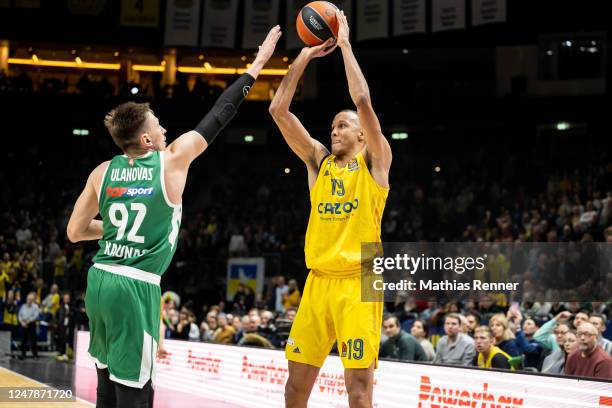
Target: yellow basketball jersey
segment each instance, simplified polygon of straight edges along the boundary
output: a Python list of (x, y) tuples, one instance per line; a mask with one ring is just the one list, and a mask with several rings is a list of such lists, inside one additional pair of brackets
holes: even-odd
[(305, 240), (305, 254), (307, 267), (322, 274), (334, 277), (359, 276), (361, 266), (361, 242), (381, 242), (381, 221), (389, 188), (383, 188), (374, 180), (367, 167), (361, 152), (343, 168), (337, 167), (334, 155), (330, 155), (322, 162), (317, 179), (310, 192), (311, 208), (308, 227)]

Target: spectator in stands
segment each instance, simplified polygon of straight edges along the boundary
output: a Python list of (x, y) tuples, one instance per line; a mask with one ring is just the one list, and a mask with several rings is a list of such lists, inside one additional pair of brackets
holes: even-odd
[(599, 378), (608, 380), (612, 378), (612, 357), (598, 345), (598, 341), (599, 331), (594, 325), (588, 322), (582, 322), (578, 328), (576, 333), (578, 341), (578, 349), (572, 352), (567, 358), (565, 369), (565, 374), (583, 377), (588, 377)]
[(489, 321), (489, 326), (495, 339), (495, 345), (507, 354), (513, 357), (521, 355), (521, 354), (515, 340), (515, 336), (509, 326), (509, 322), (504, 314), (499, 313), (492, 316)]
[(283, 304), (284, 310), (291, 308), (298, 308), (301, 298), (301, 294), (295, 279), (290, 279), (288, 283), (288, 289), (287, 293), (283, 297)]
[(584, 310), (580, 310), (580, 311), (576, 313), (573, 321), (573, 325), (576, 330), (578, 329), (581, 324), (585, 322), (589, 322), (589, 316), (588, 312)]
[[(534, 320), (528, 317), (522, 323), (522, 330), (519, 329), (516, 334), (516, 343), (520, 353), (525, 356), (524, 367), (538, 368), (538, 366), (543, 349), (541, 345), (534, 339), (534, 333), (537, 331), (538, 327)], [(520, 318), (518, 323), (520, 326)]]
[(284, 297), (288, 292), (289, 288), (285, 283), (285, 277), (280, 275), (273, 278), (273, 283), (272, 294), (270, 298), (270, 302), (269, 306), (271, 310), (274, 310), (280, 313), (284, 313), (285, 311), (283, 304)]
[(547, 349), (549, 351), (543, 351), (542, 356), (543, 360), (540, 366), (543, 373), (558, 374), (562, 374), (564, 369), (566, 357), (565, 348), (566, 335), (571, 331), (571, 324), (566, 320), (564, 321), (560, 321), (554, 325), (554, 329), (555, 347)]
[(606, 315), (597, 313), (592, 313), (589, 318), (589, 322), (598, 330), (598, 344), (607, 352), (612, 355), (612, 342), (604, 337), (603, 338), (603, 334), (606, 330), (607, 322)]
[(274, 321), (274, 316), (272, 312), (266, 310), (261, 312), (261, 323), (258, 328), (258, 334), (259, 334), (269, 340), (275, 347), (279, 347), (279, 342), (276, 335), (277, 330)]
[(449, 364), (467, 366), (471, 365), (475, 354), (474, 340), (465, 334), (460, 332), (461, 318), (456, 314), (447, 314), (444, 320), (444, 330), (446, 334), (438, 342), (436, 348), (436, 356), (433, 362), (439, 364)]
[(417, 340), (423, 349), (425, 353), (426, 357), (426, 361), (433, 361), (435, 357), (435, 351), (433, 346), (428, 339), (428, 326), (426, 320), (418, 319), (413, 322), (411, 329), (411, 333)]
[(239, 346), (254, 346), (268, 348), (274, 348), (272, 344), (264, 337), (258, 334), (257, 331), (261, 323), (260, 315), (256, 314), (250, 314), (249, 317), (249, 321), (247, 326), (242, 337), (238, 343)]
[[(552, 319), (540, 327), (534, 334), (533, 338), (541, 344), (544, 349), (555, 350), (561, 348), (563, 343), (563, 338), (565, 334), (570, 329), (569, 318), (573, 315), (568, 311), (564, 311), (559, 313)], [(560, 323), (567, 323), (567, 327), (560, 330), (555, 330)]]
[(51, 315), (55, 315), (60, 306), (60, 300), (59, 289), (58, 285), (54, 283), (51, 287), (50, 292), (45, 298), (42, 302), (41, 307), (42, 305), (42, 312), (46, 313), (50, 313)]
[(577, 337), (576, 332), (577, 331), (571, 330), (565, 334), (564, 339), (563, 348), (565, 355), (566, 360), (567, 360), (567, 356), (573, 352), (574, 350), (578, 349), (578, 341)]
[(422, 347), (416, 338), (402, 330), (400, 324), (399, 319), (393, 315), (386, 315), (383, 319), (383, 331), (387, 338), (380, 346), (380, 357), (385, 358), (390, 358), (402, 361), (426, 361), (427, 358)]
[(483, 321), (483, 323), (487, 321), (495, 314), (502, 312), (501, 308), (497, 306), (496, 302), (488, 294), (484, 294), (481, 298), (479, 302), (479, 312)]
[(26, 357), (27, 348), (31, 348), (34, 359), (38, 359), (38, 354), (36, 332), (36, 321), (38, 318), (40, 312), (37, 304), (34, 302), (36, 293), (32, 292), (27, 295), (26, 303), (22, 305), (20, 309), (19, 308), (18, 319), (20, 324), (23, 328), (22, 349), (21, 359)]
[(65, 292), (62, 299), (62, 304), (55, 315), (54, 322), (57, 340), (57, 348), (58, 354), (57, 359), (61, 361), (67, 361), (69, 358), (66, 350), (72, 350), (73, 346), (74, 329), (75, 325), (74, 314), (71, 303), (70, 294)]
[[(244, 335), (247, 328), (250, 323), (250, 318), (248, 315), (244, 315), (240, 320), (240, 329), (236, 331), (233, 337), (233, 344), (238, 344)], [(237, 316), (235, 319), (238, 318)]]
[(175, 339), (188, 340), (189, 338), (189, 334), (191, 327), (191, 325), (189, 321), (189, 317), (187, 311), (181, 310), (178, 314), (178, 322), (174, 325), (170, 327), (171, 331), (171, 338)]
[(235, 329), (230, 325), (228, 323), (226, 314), (220, 312), (217, 316), (217, 324), (218, 326), (214, 333), (213, 338), (213, 342), (221, 344), (231, 344), (235, 333)]
[(466, 334), (473, 338), (476, 327), (480, 326), (481, 321), (481, 317), (479, 313), (476, 311), (470, 311), (465, 315), (467, 322), (467, 330)]
[(13, 290), (9, 290), (7, 293), (6, 298), (3, 302), (3, 306), (2, 325), (0, 326), (2, 330), (10, 331), (14, 337), (15, 330), (18, 326), (18, 313), (21, 302), (17, 299)]
[(474, 357), (472, 364), (481, 368), (511, 369), (509, 362), (511, 356), (506, 353), (495, 345), (495, 339), (489, 326), (480, 326), (475, 329), (474, 336), (475, 346), (477, 353)]
[(427, 307), (421, 312), (420, 317), (422, 319), (427, 321), (430, 319), (434, 312), (435, 312), (439, 309), (438, 302), (436, 297), (430, 297), (427, 302)]
[(285, 313), (285, 319), (292, 321), (294, 320), (297, 313), (297, 308), (292, 308), (294, 307), (287, 309)]
[(197, 319), (195, 315), (192, 310), (187, 310), (188, 319), (189, 325), (189, 330), (188, 337), (189, 341), (199, 341), (200, 339), (200, 332), (199, 328), (197, 324)]

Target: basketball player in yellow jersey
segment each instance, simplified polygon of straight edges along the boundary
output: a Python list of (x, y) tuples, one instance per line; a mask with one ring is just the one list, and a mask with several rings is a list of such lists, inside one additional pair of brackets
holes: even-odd
[[(372, 407), (373, 373), (377, 363), (382, 321), (382, 302), (361, 302), (360, 277), (362, 242), (380, 242), (381, 219), (389, 189), (388, 176), (392, 158), (391, 148), (381, 131), (380, 123), (372, 107), (368, 86), (351, 49), (348, 24), (343, 12), (336, 12), (340, 25), (336, 46), (326, 50), (333, 44), (329, 41), (317, 47), (304, 48), (291, 66), (274, 97), (269, 110), (288, 144), (307, 166), (311, 208), (305, 246), (306, 264), (310, 271), (305, 285), (303, 297), (286, 346), (286, 355), (289, 361), (289, 376), (285, 391), (286, 408), (305, 408), (319, 370), (336, 340), (344, 369), (350, 407)], [(298, 81), (311, 59), (328, 55), (337, 45), (341, 49), (351, 97), (357, 111), (346, 110), (336, 114), (331, 127), (331, 154), (325, 146), (313, 138), (289, 109)]]

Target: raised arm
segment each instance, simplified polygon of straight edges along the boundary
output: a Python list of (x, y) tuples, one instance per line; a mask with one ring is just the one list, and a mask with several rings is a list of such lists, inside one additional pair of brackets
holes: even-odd
[(96, 186), (101, 184), (102, 176), (109, 163), (108, 161), (103, 163), (93, 170), (89, 177), (83, 190), (76, 202), (67, 226), (67, 233), (68, 239), (72, 242), (101, 239), (102, 237), (102, 221), (94, 219), (99, 212), (98, 201), (98, 195), (103, 192), (96, 192)]
[(344, 12), (336, 10), (336, 16), (339, 22), (338, 45), (342, 52), (350, 95), (356, 107), (366, 143), (366, 154), (375, 180), (384, 187), (388, 187), (388, 173), (391, 165), (392, 155), (390, 145), (382, 133), (381, 127), (377, 116), (372, 106), (368, 84), (353, 53), (349, 38), (349, 26)]
[(318, 46), (304, 48), (292, 64), (287, 74), (283, 79), (269, 107), (269, 111), (287, 143), (292, 150), (307, 166), (309, 173), (309, 185), (313, 175), (315, 179), (320, 161), (330, 152), (324, 145), (312, 138), (297, 117), (289, 111), (290, 105), (296, 90), (297, 84), (309, 62), (314, 58), (324, 56), (335, 50), (332, 39)]
[(245, 98), (263, 68), (273, 54), (277, 43), (282, 33), (278, 25), (271, 29), (259, 49), (257, 56), (252, 64), (243, 75), (223, 91), (212, 108), (199, 123), (194, 130), (184, 133), (168, 146), (167, 151), (169, 167), (179, 170), (186, 170), (194, 159), (204, 152), (218, 134), (223, 130), (236, 114), (239, 106)]

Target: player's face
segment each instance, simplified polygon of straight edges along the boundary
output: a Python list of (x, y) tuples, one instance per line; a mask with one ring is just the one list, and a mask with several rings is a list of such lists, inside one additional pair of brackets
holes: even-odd
[(148, 117), (146, 123), (146, 129), (145, 129), (149, 145), (147, 147), (152, 150), (159, 151), (165, 150), (166, 146), (166, 139), (165, 135), (166, 131), (160, 124), (159, 120), (153, 113), (149, 112)]
[(331, 151), (335, 156), (346, 154), (352, 151), (355, 145), (362, 140), (362, 134), (358, 116), (352, 112), (340, 112), (335, 117), (332, 123), (331, 132)]

